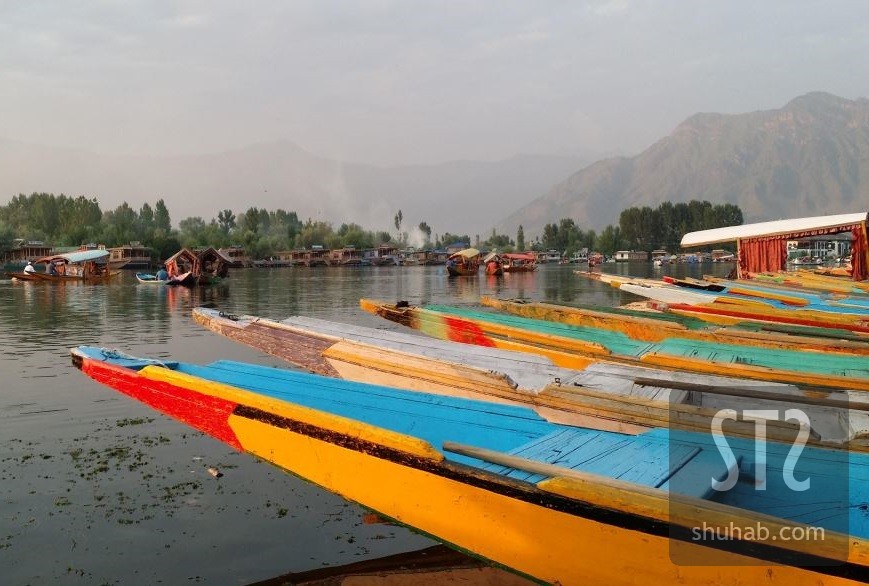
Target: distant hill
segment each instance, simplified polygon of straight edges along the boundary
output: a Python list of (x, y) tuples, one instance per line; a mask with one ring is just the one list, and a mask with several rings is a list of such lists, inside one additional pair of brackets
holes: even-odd
[(100, 155), (83, 150), (57, 148), (0, 140), (0, 205), (20, 193), (45, 192), (57, 194), (96, 196), (103, 210), (113, 209), (126, 200), (134, 208), (164, 198), (174, 224), (186, 217), (202, 216), (207, 222), (227, 207), (237, 214), (251, 207), (296, 211), (302, 219), (328, 220), (336, 224), (355, 221), (367, 229), (394, 231), (393, 217), (400, 208), (404, 218), (402, 231), (427, 221), (435, 234), (449, 232), (486, 235), (496, 219), (524, 204), (594, 158), (522, 155), (498, 162), (457, 161), (434, 165), (401, 166), (388, 168), (341, 162), (319, 157), (288, 141), (259, 144), (229, 152), (188, 156), (142, 157)]
[(869, 209), (869, 99), (850, 100), (819, 92), (797, 97), (781, 109), (733, 115), (699, 113), (687, 119), (669, 135), (635, 157), (605, 159), (580, 170), (497, 224), (498, 233), (514, 234), (521, 223), (527, 237), (541, 234), (543, 226), (566, 216), (575, 220), (581, 228), (600, 230), (608, 224), (617, 224), (620, 211), (631, 206), (656, 206), (664, 201), (685, 202), (693, 199), (740, 205), (747, 222), (760, 220), (863, 211)]

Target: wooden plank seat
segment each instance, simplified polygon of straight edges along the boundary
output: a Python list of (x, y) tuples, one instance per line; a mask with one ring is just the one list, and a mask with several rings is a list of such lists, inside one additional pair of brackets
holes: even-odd
[[(510, 456), (572, 470), (589, 473), (700, 498), (709, 498), (713, 493), (710, 479), (722, 480), (728, 476), (728, 469), (719, 452), (678, 442), (672, 443), (654, 434), (629, 436), (580, 428), (558, 430), (533, 440), (508, 452)], [(496, 463), (488, 463), (483, 466), (484, 470), (534, 484), (548, 478), (547, 475)]]

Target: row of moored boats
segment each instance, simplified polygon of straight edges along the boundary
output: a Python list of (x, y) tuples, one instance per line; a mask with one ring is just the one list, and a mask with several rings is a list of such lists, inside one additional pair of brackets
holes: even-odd
[(390, 518), (533, 579), (550, 583), (851, 583), (869, 580), (869, 295), (869, 284), (811, 274), (756, 275), (751, 280), (685, 279), (651, 280), (581, 273), (646, 299), (628, 308), (570, 305), (484, 297), (475, 306), (427, 305), (360, 300), (361, 309), (418, 332), (388, 331), (299, 316), (278, 321), (196, 307), (193, 320), (214, 332), (284, 359), (294, 370), (223, 360), (200, 365), (130, 356), (94, 346), (73, 348), (73, 361), (88, 375), (240, 450), (251, 453)]

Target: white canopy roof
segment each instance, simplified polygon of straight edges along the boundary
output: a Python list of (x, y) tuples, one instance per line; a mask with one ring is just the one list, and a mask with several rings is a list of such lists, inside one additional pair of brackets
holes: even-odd
[(725, 242), (730, 242), (746, 238), (762, 237), (789, 234), (819, 229), (834, 228), (838, 226), (846, 226), (867, 221), (867, 212), (858, 213), (833, 215), (772, 221), (691, 232), (684, 235), (681, 241), (681, 247), (690, 247)]

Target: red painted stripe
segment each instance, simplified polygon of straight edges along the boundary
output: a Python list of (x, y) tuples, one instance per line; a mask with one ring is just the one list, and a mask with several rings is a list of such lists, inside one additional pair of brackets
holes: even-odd
[(447, 336), (450, 341), (454, 341), (469, 344), (488, 347), (495, 347), (495, 343), (491, 339), (480, 326), (472, 322), (459, 318), (443, 316), (447, 331)]
[(133, 370), (86, 358), (82, 363), (81, 370), (95, 380), (118, 391), (142, 402), (159, 411), (185, 423), (222, 441), (240, 451), (244, 451), (241, 443), (229, 425), (228, 419), (238, 404), (175, 386), (169, 383), (150, 380), (141, 376)]
[(683, 311), (749, 319), (779, 323), (837, 329), (841, 329), (859, 332), (869, 332), (869, 326), (863, 325), (856, 323), (851, 324), (847, 323), (831, 322), (807, 318), (780, 316), (775, 316), (715, 308), (697, 306), (685, 304), (667, 304), (668, 308)]

